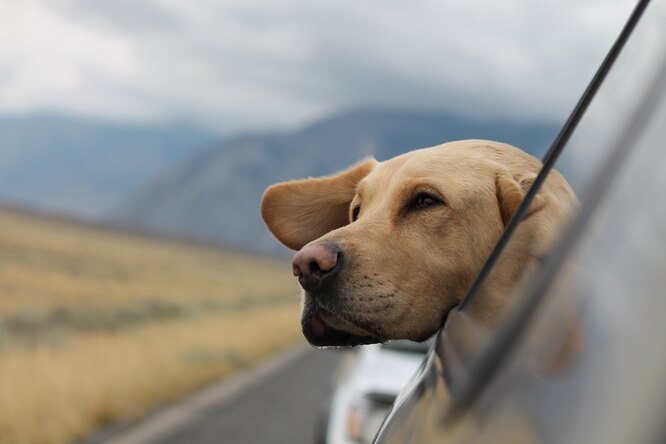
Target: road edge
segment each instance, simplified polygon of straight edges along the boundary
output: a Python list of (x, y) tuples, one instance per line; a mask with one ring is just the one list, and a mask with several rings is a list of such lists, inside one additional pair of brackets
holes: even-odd
[(188, 396), (178, 403), (165, 407), (150, 415), (129, 428), (112, 436), (95, 441), (101, 444), (154, 444), (180, 429), (184, 428), (204, 415), (206, 411), (216, 406), (230, 402), (245, 391), (271, 376), (311, 349), (306, 343), (300, 341), (283, 350), (264, 359), (246, 369), (239, 371), (220, 381)]

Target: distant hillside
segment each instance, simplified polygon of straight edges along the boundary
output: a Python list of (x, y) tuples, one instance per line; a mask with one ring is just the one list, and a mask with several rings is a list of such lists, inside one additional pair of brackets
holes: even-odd
[(198, 150), (204, 149), (213, 136), (203, 131), (187, 126), (166, 126), (113, 124), (58, 116), (39, 115), (23, 117), (0, 116), (0, 200), (10, 201), (43, 209), (82, 216), (100, 216), (127, 199), (149, 180), (168, 169), (173, 167)]
[(557, 131), (557, 126), (540, 123), (480, 122), (444, 114), (438, 114), (380, 111), (358, 111), (343, 114), (317, 123), (292, 133), (280, 134), (251, 135), (220, 143), (216, 148), (198, 154), (170, 173), (163, 175), (143, 189), (111, 215), (113, 219), (122, 223), (173, 234), (184, 234), (260, 251), (280, 251), (278, 244), (266, 231), (259, 217), (259, 200), (265, 187), (277, 181), (332, 173), (369, 154), (383, 160), (413, 149), (435, 145), (446, 141), (470, 138), (484, 138), (498, 140), (513, 144), (539, 156), (544, 152)]

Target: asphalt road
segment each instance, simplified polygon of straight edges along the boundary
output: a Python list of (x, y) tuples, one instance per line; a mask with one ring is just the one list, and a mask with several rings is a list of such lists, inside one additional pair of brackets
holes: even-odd
[(320, 350), (300, 348), (291, 353), (267, 363), (239, 378), (223, 383), (218, 387), (199, 394), (193, 399), (172, 407), (139, 425), (102, 442), (114, 444), (315, 444), (315, 429), (330, 390), (333, 373), (342, 353), (335, 350)]

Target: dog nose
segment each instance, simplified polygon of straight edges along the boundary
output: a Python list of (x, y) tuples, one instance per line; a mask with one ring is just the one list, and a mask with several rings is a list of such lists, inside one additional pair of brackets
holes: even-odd
[(322, 285), (326, 278), (330, 277), (338, 264), (338, 259), (341, 253), (341, 249), (334, 243), (326, 241), (314, 244), (307, 245), (300, 250), (295, 256), (292, 263), (294, 276), (297, 276), (302, 287), (306, 290), (314, 290)]

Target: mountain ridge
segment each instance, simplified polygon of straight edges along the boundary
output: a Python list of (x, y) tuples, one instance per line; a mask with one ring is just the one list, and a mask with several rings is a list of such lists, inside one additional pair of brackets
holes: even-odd
[(58, 213), (97, 218), (128, 198), (147, 180), (176, 165), (217, 138), (207, 131), (185, 124), (131, 124), (107, 122), (52, 114), (35, 114), (24, 116), (0, 115), (0, 199)]

